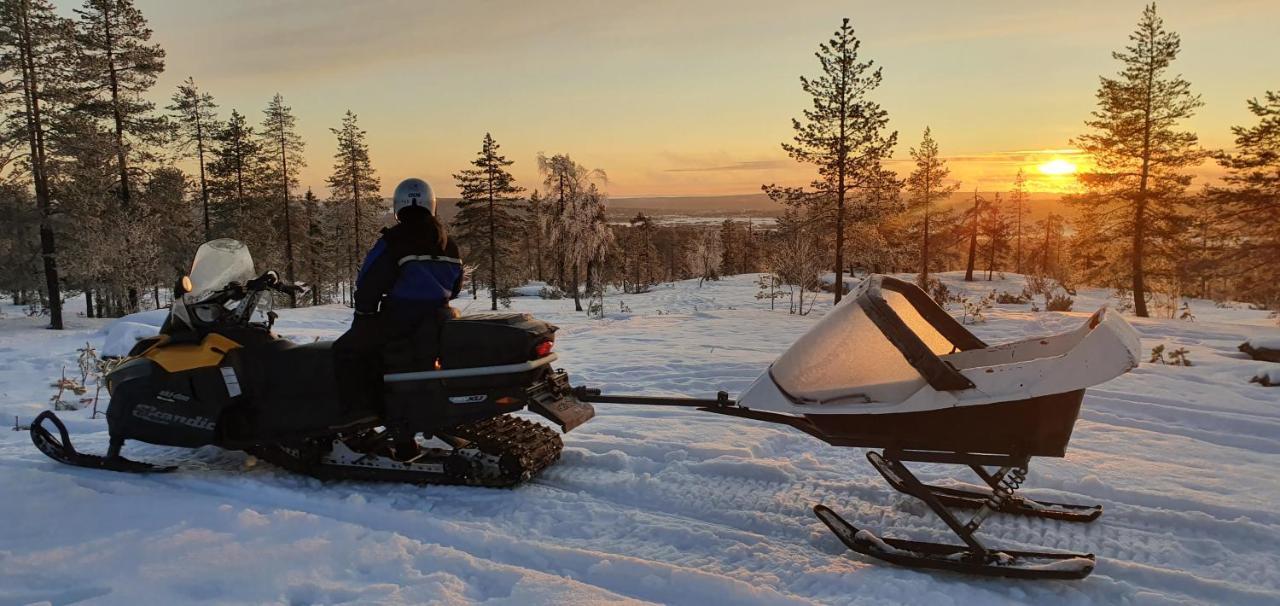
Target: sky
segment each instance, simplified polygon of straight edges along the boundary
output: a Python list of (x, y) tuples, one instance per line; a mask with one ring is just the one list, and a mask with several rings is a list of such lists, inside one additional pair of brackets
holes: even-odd
[[(1142, 12), (1142, 1), (1017, 2), (733, 1), (622, 1), (232, 0), (137, 0), (167, 54), (167, 68), (152, 96), (162, 107), (178, 83), (189, 76), (214, 96), (224, 115), (234, 107), (254, 121), (277, 91), (293, 109), (307, 145), (301, 183), (323, 195), (336, 143), (332, 132), (348, 109), (359, 115), (386, 195), (402, 177), (418, 176), (431, 182), (440, 196), (457, 195), (451, 175), (468, 166), (487, 131), (502, 145), (520, 185), (537, 187), (536, 154), (567, 153), (583, 165), (607, 172), (609, 194), (619, 197), (758, 193), (761, 183), (800, 185), (812, 179), (812, 170), (789, 159), (779, 145), (791, 139), (791, 122), (809, 103), (799, 85), (799, 76), (817, 74), (816, 50), (847, 15), (863, 43), (861, 54), (883, 68), (884, 84), (871, 96), (890, 112), (890, 128), (900, 133), (891, 166), (906, 175), (910, 149), (929, 125), (962, 188), (1006, 189), (1020, 167), (1028, 171), (1033, 190), (1059, 191), (1074, 179), (1043, 174), (1036, 168), (1054, 160), (1072, 160), (1070, 139), (1084, 132), (1100, 75), (1118, 71), (1110, 52), (1122, 48)], [(1175, 64), (1206, 104), (1187, 124), (1208, 148), (1230, 146), (1230, 126), (1251, 123), (1244, 101), (1280, 86), (1280, 1), (1238, 1), (1163, 1), (1158, 6), (1168, 28), (1182, 34), (1182, 55)], [(78, 1), (59, 0), (68, 11)]]

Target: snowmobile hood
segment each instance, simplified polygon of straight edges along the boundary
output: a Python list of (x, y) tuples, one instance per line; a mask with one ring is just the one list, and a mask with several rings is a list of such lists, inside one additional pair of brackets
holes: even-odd
[(1123, 318), (1104, 307), (1093, 314), (1083, 326), (1071, 332), (992, 346), (977, 338), (914, 284), (875, 274), (864, 281), (849, 301), (836, 307), (794, 343), (738, 398), (741, 406), (798, 414), (866, 414), (907, 412), (1008, 401), (1069, 392), (1105, 382), (1138, 366), (1140, 350), (1139, 336)]

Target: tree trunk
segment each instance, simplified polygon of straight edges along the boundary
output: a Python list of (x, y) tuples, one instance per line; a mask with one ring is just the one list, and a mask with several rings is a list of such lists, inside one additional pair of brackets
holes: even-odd
[(493, 185), (494, 174), (491, 168), (488, 180), (488, 220), (489, 252), (491, 303), (491, 310), (496, 311), (498, 307), (498, 286), (496, 254), (496, 242), (494, 208), (495, 203)]
[(966, 270), (965, 281), (970, 282), (974, 281), (973, 274), (975, 266), (978, 231), (978, 217), (980, 208), (978, 194), (975, 188), (974, 199), (974, 205), (972, 215), (970, 239), (970, 243)]
[[(292, 224), (290, 214), (289, 186), (287, 153), (284, 128), (282, 124), (280, 132), (281, 172), (282, 199), (284, 211), (287, 275), (288, 281), (292, 284), (295, 280), (293, 248), (292, 243)], [(296, 308), (297, 304), (296, 295), (291, 288), (289, 295), (289, 308)]]
[(204, 240), (208, 242), (211, 238), (211, 233), (209, 209), (209, 202), (205, 169), (203, 125), (200, 120), (199, 107), (199, 98), (197, 98), (195, 115), (196, 117), (196, 127), (197, 157), (199, 165), (203, 220), (204, 234)]
[(579, 289), (579, 277), (580, 265), (575, 261), (573, 268), (573, 272), (571, 280), (571, 286), (573, 293), (573, 297), (575, 305), (575, 311), (579, 312), (583, 311), (581, 304)]
[(44, 144), (44, 128), (40, 105), (41, 92), (34, 54), (34, 41), (30, 27), (29, 6), (24, 3), (21, 8), (20, 19), (19, 57), (22, 69), (28, 140), (31, 154), (31, 168), (41, 220), (39, 228), (42, 263), (50, 315), (50, 328), (59, 330), (64, 327), (60, 286), (57, 264), (55, 235), (52, 228), (52, 215), (51, 196), (48, 185)]
[(86, 310), (85, 314), (87, 318), (94, 318), (94, 302), (92, 290), (86, 289), (84, 293), (85, 295), (85, 300)]

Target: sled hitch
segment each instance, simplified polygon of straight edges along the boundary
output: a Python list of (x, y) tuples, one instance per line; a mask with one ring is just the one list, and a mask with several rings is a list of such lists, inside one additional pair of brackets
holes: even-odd
[(578, 386), (573, 389), (574, 396), (580, 401), (584, 402), (608, 404), (641, 405), (704, 408), (720, 408), (737, 407), (737, 402), (729, 397), (728, 393), (724, 391), (718, 391), (715, 399), (703, 398), (645, 396), (610, 394), (603, 394), (601, 390), (584, 386)]

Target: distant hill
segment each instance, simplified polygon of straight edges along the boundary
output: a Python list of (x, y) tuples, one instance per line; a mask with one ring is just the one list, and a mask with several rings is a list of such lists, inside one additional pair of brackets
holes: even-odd
[[(610, 198), (607, 204), (612, 219), (628, 218), (638, 212), (654, 216), (725, 217), (751, 217), (776, 216), (782, 208), (762, 193), (730, 195)], [(1051, 212), (1074, 219), (1078, 214), (1077, 210), (1063, 203), (1061, 194), (1035, 192), (1029, 194), (1029, 220), (1033, 222), (1044, 218)], [(939, 206), (960, 212), (972, 204), (973, 192), (956, 192)], [(442, 220), (449, 222), (457, 213), (457, 198), (439, 198), (438, 203), (438, 212)], [(990, 200), (994, 198), (994, 192), (979, 192), (983, 198)], [(1002, 202), (1007, 202), (1008, 192), (1001, 192)]]

